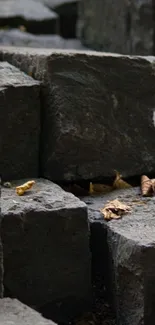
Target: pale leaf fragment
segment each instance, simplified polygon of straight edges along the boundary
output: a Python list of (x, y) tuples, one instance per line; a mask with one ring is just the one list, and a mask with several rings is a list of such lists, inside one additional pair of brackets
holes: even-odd
[(117, 219), (121, 218), (124, 214), (131, 212), (131, 208), (127, 205), (121, 202), (117, 199), (114, 200), (109, 202), (103, 207), (105, 208), (100, 209), (100, 211), (103, 215), (105, 220)]
[(154, 180), (149, 179), (146, 175), (142, 175), (141, 178), (141, 190), (142, 196), (152, 196), (152, 195), (154, 191)]

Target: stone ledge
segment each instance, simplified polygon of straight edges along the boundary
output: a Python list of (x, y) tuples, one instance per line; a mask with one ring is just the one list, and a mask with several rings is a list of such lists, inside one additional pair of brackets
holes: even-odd
[[(87, 302), (91, 300), (91, 284), (90, 275), (91, 269), (90, 264), (89, 237), (86, 205), (73, 195), (64, 191), (57, 185), (49, 181), (42, 179), (37, 179), (33, 188), (25, 195), (20, 197), (16, 195), (15, 188), (9, 189), (3, 188), (1, 201), (2, 213), (1, 234), (3, 246), (4, 262), (4, 286), (16, 297), (25, 303), (39, 307), (56, 300), (61, 302), (69, 300), (71, 297), (77, 301), (83, 299)], [(13, 182), (13, 187), (24, 182), (23, 180), (17, 182)]]
[(155, 172), (154, 164), (155, 156), (154, 152), (155, 140), (154, 136), (155, 128), (154, 121), (155, 99), (154, 91), (155, 83), (154, 65), (155, 57), (133, 57), (107, 53), (64, 51), (53, 51), (42, 49), (27, 49), (0, 47), (0, 59), (8, 61), (35, 78), (42, 81), (42, 101), (43, 105), (42, 124), (41, 175), (53, 181), (91, 179), (113, 176), (113, 170), (117, 169), (126, 177)]
[[(128, 190), (119, 190), (103, 196), (95, 197), (85, 197), (84, 202), (88, 204), (89, 212), (89, 221), (91, 232), (91, 246), (94, 274), (93, 276), (100, 279), (100, 283), (96, 284), (101, 288), (106, 287), (108, 295), (115, 309), (118, 324), (130, 324), (137, 325), (141, 324), (148, 325), (153, 325), (155, 317), (154, 307), (155, 287), (155, 218), (155, 198), (141, 198), (139, 188), (133, 188)], [(103, 207), (106, 202), (116, 198), (121, 201), (132, 205), (132, 213), (124, 216), (119, 220), (115, 220), (108, 222), (104, 221), (99, 209)], [(132, 204), (136, 198), (137, 203)], [(138, 200), (144, 202), (138, 204)]]
[(6, 62), (0, 62), (0, 72), (1, 76), (0, 83), (0, 100), (1, 104), (0, 124), (1, 133), (0, 140), (0, 176), (2, 176), (4, 180), (17, 179), (20, 177), (37, 177), (39, 173), (39, 156), (40, 134), (40, 83), (13, 66)]

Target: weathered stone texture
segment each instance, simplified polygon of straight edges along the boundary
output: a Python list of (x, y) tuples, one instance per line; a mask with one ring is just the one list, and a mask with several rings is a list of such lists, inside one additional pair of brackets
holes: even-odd
[(153, 52), (153, 31), (154, 27), (153, 18), (152, 0), (144, 0), (140, 1), (134, 0), (129, 1), (123, 0), (118, 1), (108, 0), (104, 1), (100, 0), (96, 2), (95, 0), (81, 0), (79, 3), (79, 19), (77, 27), (77, 31), (78, 37), (82, 40), (83, 44), (96, 50), (101, 50), (109, 52), (114, 52), (126, 54), (151, 55)]
[(43, 177), (53, 180), (71, 180), (101, 178), (113, 175), (115, 169), (119, 170), (125, 177), (155, 172), (155, 154), (154, 150), (155, 144), (154, 134), (155, 130), (154, 114), (155, 106), (155, 88), (154, 57), (133, 57), (92, 52), (75, 52), (26, 49), (1, 48), (0, 53), (0, 59), (6, 60), (18, 66), (29, 74), (42, 81), (44, 85), (42, 89), (42, 101), (44, 108), (42, 116), (41, 172)]
[(126, 25), (128, 10), (127, 1), (125, 0), (116, 1), (110, 0), (98, 0), (100, 1), (92, 0), (83, 0), (79, 2), (79, 19), (77, 27), (77, 34), (83, 43), (85, 45), (93, 49), (97, 50), (101, 50), (111, 52), (123, 53), (127, 54), (130, 53), (130, 39), (128, 31)]
[(154, 23), (153, 19), (153, 15), (152, 0), (142, 0), (140, 1), (134, 0), (132, 1), (131, 2), (131, 27), (130, 36), (131, 40), (130, 44), (131, 48), (129, 53), (133, 54), (150, 55), (153, 53)]
[(38, 168), (40, 126), (40, 83), (6, 62), (1, 62), (0, 66), (0, 130), (1, 134), (0, 139), (0, 174), (4, 180), (15, 179), (21, 177), (37, 177), (39, 172)]
[(13, 29), (9, 30), (0, 30), (0, 45), (18, 46), (22, 46), (38, 48), (69, 49), (86, 50), (88, 49), (84, 47), (79, 40), (75, 39), (67, 39), (67, 40), (58, 35), (36, 35), (25, 32), (24, 33), (21, 31), (17, 29)]
[(1, 8), (0, 11), (0, 26), (18, 27), (23, 24), (25, 28), (26, 26), (27, 31), (38, 34), (42, 34), (46, 33), (51, 34), (55, 34), (59, 33), (59, 19), (57, 14), (48, 9), (48, 8), (38, 1), (36, 6), (36, 2), (32, 0), (1, 0), (0, 3)]
[(51, 325), (55, 325), (55, 323), (42, 317), (41, 315), (29, 307), (23, 304), (19, 301), (16, 299), (4, 298), (6, 299), (0, 299), (0, 324), (3, 325)]
[[(92, 260), (96, 263), (93, 267), (94, 272), (93, 277), (97, 274), (100, 279), (99, 287), (106, 286), (107, 292), (110, 298), (110, 302), (113, 302), (117, 318), (117, 324), (122, 325), (149, 325), (153, 325), (155, 317), (154, 306), (155, 302), (155, 228), (154, 215), (155, 211), (154, 206), (155, 202), (155, 198), (140, 198), (140, 188), (135, 188), (127, 190), (117, 190), (103, 196), (95, 197), (85, 197), (84, 202), (88, 204), (89, 210), (89, 220), (91, 232), (91, 242)], [(122, 217), (121, 219), (108, 222), (104, 221), (99, 209), (103, 207), (106, 202), (115, 198), (130, 205), (132, 209), (131, 213)]]
[[(91, 297), (90, 268), (89, 237), (87, 219), (87, 209), (86, 205), (73, 195), (64, 191), (58, 185), (46, 180), (38, 179), (32, 190), (22, 197), (17, 196), (15, 192), (15, 188), (2, 190), (2, 228), (1, 232), (4, 255), (4, 266), (5, 270), (4, 279), (4, 285), (12, 294), (23, 302), (29, 304), (39, 307), (49, 302), (56, 301), (58, 303), (72, 299), (77, 301), (83, 299), (87, 302)], [(23, 180), (13, 183), (13, 187), (17, 184), (23, 183)]]

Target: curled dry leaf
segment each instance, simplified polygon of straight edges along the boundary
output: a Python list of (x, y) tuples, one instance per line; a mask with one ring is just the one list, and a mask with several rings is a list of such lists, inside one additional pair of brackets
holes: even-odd
[(142, 175), (141, 178), (141, 190), (142, 196), (152, 196), (155, 192), (155, 179), (149, 179), (146, 175)]
[(116, 177), (113, 183), (113, 188), (116, 189), (123, 189), (129, 188), (133, 187), (122, 179), (122, 176), (119, 172), (115, 171), (116, 175)]
[(113, 187), (108, 185), (102, 184), (94, 184), (91, 182), (90, 181), (89, 190), (89, 194), (98, 194), (96, 193), (105, 194), (111, 192), (113, 189)]
[(109, 202), (100, 210), (103, 215), (105, 220), (117, 219), (121, 218), (124, 214), (131, 212), (131, 208), (127, 205), (123, 203), (116, 199), (114, 200)]
[(36, 181), (33, 180), (29, 181), (25, 183), (24, 184), (17, 187), (16, 188), (16, 193), (20, 196), (21, 196), (35, 184), (35, 182)]

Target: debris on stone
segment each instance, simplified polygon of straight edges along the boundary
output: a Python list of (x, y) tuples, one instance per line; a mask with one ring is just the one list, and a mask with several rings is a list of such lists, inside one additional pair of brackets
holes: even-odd
[(2, 187), (11, 188), (12, 186), (11, 182), (5, 182), (2, 184), (4, 186)]
[(151, 179), (146, 176), (147, 175), (142, 175), (141, 178), (141, 190), (142, 196), (153, 196), (154, 193), (155, 195), (155, 179)]
[(108, 220), (115, 219), (120, 219), (124, 213), (125, 214), (131, 212), (131, 208), (127, 205), (121, 202), (117, 199), (110, 201), (103, 207), (105, 208), (100, 209), (100, 210), (104, 217), (104, 219), (110, 221)]
[(126, 182), (122, 179), (122, 175), (117, 171), (115, 171), (116, 175), (116, 177), (113, 184), (113, 188), (116, 189), (120, 189), (131, 188), (131, 185)]
[(19, 196), (23, 195), (26, 191), (32, 188), (32, 187), (35, 183), (35, 181), (33, 180), (29, 181), (28, 181), (22, 185), (16, 187), (16, 192)]
[(91, 182), (90, 181), (89, 190), (89, 194), (102, 193), (102, 194), (107, 193), (113, 190), (113, 187), (105, 184), (94, 184)]

